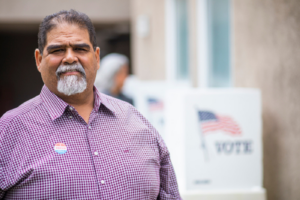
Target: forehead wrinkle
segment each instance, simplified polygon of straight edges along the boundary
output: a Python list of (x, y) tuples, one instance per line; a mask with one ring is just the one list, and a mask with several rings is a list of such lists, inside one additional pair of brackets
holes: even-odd
[[(48, 37), (51, 33), (52, 32), (56, 32), (56, 34), (63, 35), (73, 34), (79, 30), (85, 32), (86, 32), (86, 33), (88, 37), (89, 40), (89, 36), (88, 31), (86, 28), (77, 26), (78, 25), (63, 23), (63, 24), (59, 24), (51, 29), (48, 33), (47, 35)], [(69, 37), (71, 37), (70, 35)]]
[[(74, 41), (83, 41), (83, 39), (81, 38), (77, 38), (77, 35), (75, 35), (72, 33), (55, 33), (55, 34), (50, 36), (49, 38), (49, 42), (51, 39), (51, 41), (55, 43), (55, 42), (63, 44), (64, 43), (70, 43), (69, 39), (73, 40)], [(67, 40), (69, 41), (66, 41)]]

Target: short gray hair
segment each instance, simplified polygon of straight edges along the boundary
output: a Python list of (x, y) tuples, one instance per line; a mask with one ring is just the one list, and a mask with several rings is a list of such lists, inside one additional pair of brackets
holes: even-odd
[(100, 68), (97, 73), (95, 82), (95, 86), (102, 92), (110, 91), (114, 85), (114, 77), (120, 69), (123, 66), (129, 63), (128, 59), (126, 56), (116, 53), (112, 53), (107, 55), (103, 58), (102, 59), (100, 63)]

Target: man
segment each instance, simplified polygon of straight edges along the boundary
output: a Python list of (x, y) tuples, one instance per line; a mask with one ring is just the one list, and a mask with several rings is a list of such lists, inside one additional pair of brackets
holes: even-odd
[(144, 199), (181, 199), (177, 187), (176, 179), (167, 148), (160, 136), (144, 117), (129, 104), (100, 93), (93, 85), (100, 61), (99, 56), (100, 49), (96, 46), (95, 31), (90, 20), (85, 14), (70, 10), (57, 13), (46, 17), (40, 25), (38, 37), (39, 48), (35, 52), (36, 65), (41, 74), (44, 84), (40, 95), (26, 102), (17, 108), (5, 113), (0, 121), (0, 199)]

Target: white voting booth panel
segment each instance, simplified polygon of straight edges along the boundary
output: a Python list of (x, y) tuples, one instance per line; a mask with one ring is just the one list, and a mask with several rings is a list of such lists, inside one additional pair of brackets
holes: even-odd
[(135, 106), (149, 121), (156, 129), (165, 140), (165, 132), (164, 128), (165, 124), (164, 117), (164, 110), (165, 106), (164, 104), (165, 94), (167, 90), (167, 87), (165, 83), (161, 81), (152, 81), (147, 82), (143, 81), (145, 82), (140, 82), (138, 87), (136, 87), (136, 91), (134, 97)]
[(142, 81), (136, 80), (133, 76), (132, 78), (127, 79), (124, 88), (123, 92), (134, 99), (134, 105), (150, 122), (157, 130), (165, 141), (165, 116), (164, 114), (165, 104), (164, 102), (167, 91), (173, 88), (183, 88), (188, 86), (185, 84), (178, 85), (168, 84), (164, 81)]
[(262, 125), (260, 92), (255, 89), (212, 89), (208, 90), (190, 89), (183, 90), (172, 90), (167, 92), (165, 102), (165, 132), (166, 142), (170, 152), (172, 162), (174, 166), (180, 191), (184, 199), (189, 200), (195, 199), (222, 200), (226, 199), (235, 200), (265, 200), (265, 191), (262, 187), (262, 137), (261, 133)]

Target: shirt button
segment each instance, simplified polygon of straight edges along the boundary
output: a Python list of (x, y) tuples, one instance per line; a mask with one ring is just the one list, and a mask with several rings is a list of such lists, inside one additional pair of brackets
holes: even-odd
[(69, 115), (69, 119), (72, 119), (74, 117), (70, 116)]
[(105, 181), (103, 180), (101, 180), (101, 184), (105, 184)]
[(68, 110), (73, 111), (73, 108), (71, 107), (68, 108), (70, 109)]
[(96, 155), (100, 154), (98, 152), (94, 152), (94, 155), (98, 156)]
[(87, 128), (92, 129), (92, 127), (90, 126)]

